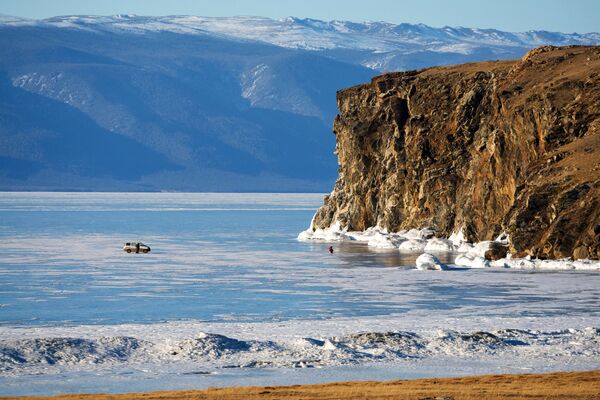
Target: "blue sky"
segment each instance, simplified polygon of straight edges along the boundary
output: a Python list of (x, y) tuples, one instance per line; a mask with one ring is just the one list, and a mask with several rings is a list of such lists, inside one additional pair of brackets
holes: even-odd
[(289, 16), (306, 17), (326, 20), (337, 19), (358, 21), (369, 20), (381, 20), (397, 23), (401, 22), (420, 23), (438, 27), (447, 25), (498, 29), (510, 31), (543, 30), (583, 33), (600, 30), (600, 0), (499, 0), (495, 1), (451, 0), (311, 0), (295, 1), (271, 0), (106, 0), (0, 0), (0, 13), (31, 18), (42, 18), (59, 15), (85, 14), (106, 15), (125, 13), (144, 15), (163, 15), (184, 14), (210, 16), (256, 15), (277, 18)]

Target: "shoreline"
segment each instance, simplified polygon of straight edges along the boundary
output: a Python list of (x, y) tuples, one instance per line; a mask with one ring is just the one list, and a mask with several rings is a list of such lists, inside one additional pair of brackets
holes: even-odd
[(216, 399), (224, 400), (231, 399), (317, 399), (388, 399), (392, 398), (413, 399), (433, 399), (437, 398), (457, 400), (486, 399), (490, 400), (519, 398), (520, 399), (600, 399), (600, 370), (532, 374), (485, 375), (454, 378), (433, 378), (409, 380), (377, 381), (356, 381), (309, 385), (233, 387), (197, 390), (162, 391), (139, 393), (111, 394), (71, 394), (48, 396), (0, 397), (2, 399), (39, 400), (45, 399), (60, 400), (80, 400), (95, 399), (99, 400), (138, 399), (150, 400), (157, 399), (165, 400)]
[[(416, 268), (422, 270), (473, 269), (484, 269), (495, 268), (500, 269), (558, 271), (564, 270), (593, 271), (600, 271), (600, 260), (563, 258), (559, 259), (537, 259), (530, 256), (524, 257), (513, 257), (508, 250), (510, 243), (510, 236), (504, 232), (494, 240), (489, 240), (475, 243), (467, 242), (462, 232), (455, 232), (447, 238), (435, 236), (435, 231), (429, 228), (404, 230), (397, 232), (390, 232), (386, 229), (379, 226), (374, 226), (362, 231), (349, 231), (341, 226), (340, 222), (336, 221), (327, 228), (314, 228), (314, 215), (309, 228), (299, 233), (296, 239), (301, 242), (313, 242), (336, 243), (351, 242), (364, 243), (371, 249), (382, 249), (422, 255), (427, 254), (429, 259), (423, 261), (417, 259)], [(439, 261), (435, 256), (441, 254), (455, 254), (453, 263), (447, 265)]]

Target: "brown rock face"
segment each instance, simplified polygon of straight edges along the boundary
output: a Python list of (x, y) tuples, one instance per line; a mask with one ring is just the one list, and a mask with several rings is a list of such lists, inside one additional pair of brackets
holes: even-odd
[(576, 257), (598, 259), (600, 255), (600, 46), (594, 47), (544, 47), (529, 52), (522, 60), (476, 63), (389, 74), (376, 77), (369, 83), (340, 91), (337, 95), (339, 114), (335, 120), (339, 174), (335, 187), (315, 216), (314, 228), (325, 228), (337, 220), (349, 230), (362, 230), (377, 224), (392, 231), (411, 228), (433, 227), (441, 237), (461, 230), (470, 241), (489, 240), (506, 231), (511, 239), (510, 252), (519, 256), (530, 255), (542, 258)]
[(485, 252), (484, 257), (488, 260), (494, 261), (495, 260), (501, 259), (507, 256), (508, 249), (507, 246), (505, 246), (497, 242), (491, 242), (490, 245), (489, 249)]

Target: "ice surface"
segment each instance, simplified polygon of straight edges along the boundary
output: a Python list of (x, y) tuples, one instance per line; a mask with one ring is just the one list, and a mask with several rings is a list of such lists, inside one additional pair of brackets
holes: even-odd
[[(66, 392), (151, 390), (247, 384), (254, 385), (469, 374), (597, 368), (600, 319), (600, 277), (593, 262), (564, 260), (552, 261), (506, 259), (491, 263), (492, 269), (457, 268), (454, 264), (457, 252), (433, 252), (433, 256), (450, 267), (442, 272), (423, 272), (414, 268), (427, 243), (440, 243), (431, 230), (414, 230), (392, 233), (376, 227), (363, 232), (330, 231), (323, 233), (339, 240), (331, 243), (318, 240), (296, 241), (296, 236), (322, 201), (322, 195), (220, 194), (119, 194), (5, 193), (0, 195), (0, 321), (0, 394), (42, 394)], [(140, 239), (154, 248), (148, 255), (130, 255), (121, 250), (123, 241)], [(419, 243), (419, 252), (397, 250), (408, 243)]]
[[(482, 362), (494, 366), (509, 358), (512, 363), (537, 369), (574, 367), (589, 368), (600, 361), (600, 329), (591, 327), (547, 330), (505, 328), (490, 330), (461, 331), (446, 328), (412, 331), (393, 329), (397, 322), (392, 319), (386, 322), (376, 321), (376, 325), (387, 325), (391, 330), (373, 331), (362, 331), (323, 336), (310, 327), (315, 325), (308, 321), (296, 323), (282, 329), (288, 333), (282, 337), (281, 325), (275, 332), (268, 332), (269, 326), (253, 326), (254, 335), (261, 335), (260, 339), (241, 339), (214, 333), (193, 333), (193, 329), (207, 328), (205, 323), (188, 323), (184, 326), (165, 324), (157, 326), (120, 326), (104, 327), (92, 335), (93, 327), (72, 327), (69, 333), (83, 335), (79, 337), (48, 336), (31, 339), (26, 337), (34, 333), (27, 330), (21, 332), (25, 338), (10, 338), (19, 334), (13, 329), (3, 328), (3, 336), (9, 338), (0, 340), (0, 382), (25, 376), (60, 374), (66, 376), (84, 371), (96, 372), (111, 370), (117, 375), (125, 368), (151, 371), (158, 369), (184, 372), (190, 368), (190, 363), (201, 367), (207, 374), (234, 369), (265, 369), (283, 371), (287, 369), (385, 365), (389, 368), (413, 368), (437, 362), (447, 365), (459, 364), (470, 360), (474, 365)], [(124, 332), (133, 331), (146, 337), (101, 336), (103, 331)], [(242, 335), (249, 327), (235, 325), (224, 328), (232, 332), (236, 327)], [(36, 334), (52, 335), (52, 328), (37, 329)], [(180, 329), (173, 335), (169, 334), (170, 328)], [(299, 336), (312, 333), (318, 336)], [(179, 337), (184, 332), (190, 337)]]
[(250, 195), (242, 195), (238, 193), (106, 193), (99, 192), (89, 193), (27, 192), (0, 192), (0, 211), (11, 212), (106, 212), (133, 211), (174, 212), (213, 211), (217, 212), (230, 211), (313, 211), (322, 200), (323, 194), (285, 193), (254, 193)]

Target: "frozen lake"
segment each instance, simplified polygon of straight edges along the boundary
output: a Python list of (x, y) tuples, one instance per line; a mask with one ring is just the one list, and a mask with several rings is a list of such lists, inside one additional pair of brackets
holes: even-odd
[[(316, 194), (230, 194), (0, 193), (0, 395), (100, 391), (150, 390), (225, 385), (315, 382), (340, 379), (385, 378), (502, 372), (600, 368), (600, 272), (588, 271), (533, 272), (498, 269), (435, 271), (415, 271), (416, 254), (371, 249), (361, 243), (334, 243), (335, 254), (328, 254), (329, 243), (305, 243), (295, 240), (299, 232), (306, 229), (323, 196)], [(122, 251), (123, 242), (141, 241), (153, 248), (150, 254), (128, 254)], [(453, 254), (436, 254), (444, 262), (452, 263)], [(381, 337), (352, 335), (395, 331)], [(473, 334), (485, 330), (490, 336)]]

